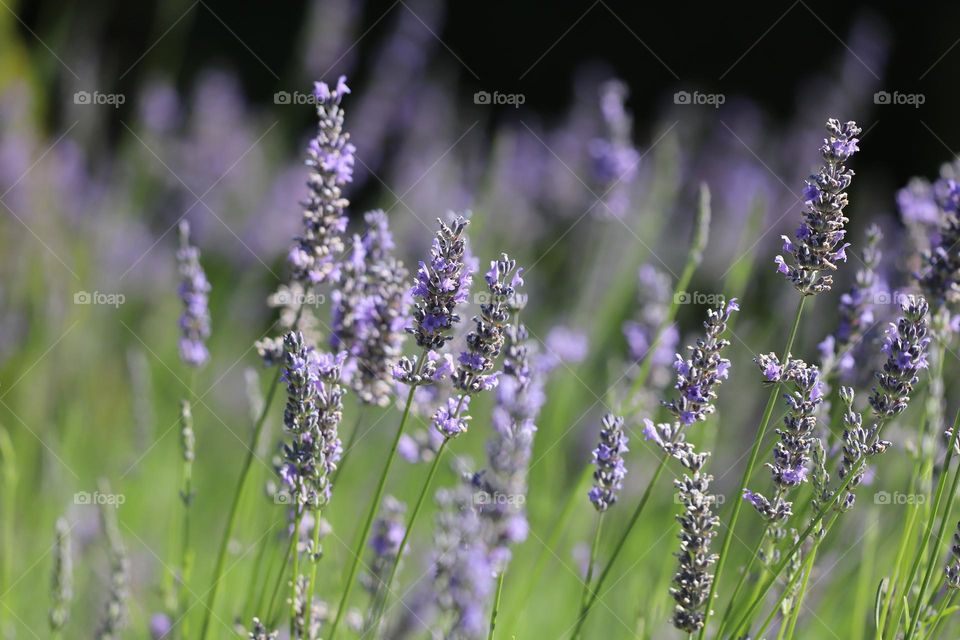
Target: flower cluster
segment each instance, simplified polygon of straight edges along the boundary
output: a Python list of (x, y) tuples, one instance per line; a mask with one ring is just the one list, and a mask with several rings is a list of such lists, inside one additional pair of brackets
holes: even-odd
[(720, 520), (713, 512), (717, 497), (708, 491), (713, 478), (710, 474), (701, 474), (706, 455), (702, 455), (689, 467), (693, 475), (685, 475), (675, 483), (684, 512), (676, 517), (680, 525), (680, 550), (677, 554), (678, 566), (670, 592), (676, 603), (672, 620), (675, 627), (688, 633), (694, 633), (702, 628), (712, 584), (714, 578), (708, 567), (716, 562), (718, 556), (710, 552), (710, 545), (717, 532)]
[(310, 169), (308, 181), (309, 195), (304, 204), (302, 233), (295, 240), (288, 257), (294, 280), (302, 283), (307, 287), (338, 278), (338, 257), (344, 250), (342, 235), (347, 225), (347, 218), (344, 212), (349, 203), (342, 195), (342, 188), (352, 180), (355, 148), (349, 141), (349, 134), (343, 129), (344, 113), (340, 105), (343, 98), (350, 91), (342, 75), (333, 89), (323, 82), (316, 83), (314, 95), (317, 101), (318, 133), (309, 143), (306, 164)]
[(859, 149), (857, 145), (861, 130), (853, 121), (842, 124), (837, 120), (829, 119), (826, 124), (828, 136), (819, 150), (824, 163), (819, 172), (808, 179), (803, 193), (806, 203), (801, 226), (797, 229), (794, 241), (784, 236), (783, 251), (792, 254), (794, 264), (789, 264), (780, 254), (776, 258), (777, 270), (788, 278), (802, 295), (812, 295), (830, 290), (833, 281), (830, 272), (837, 269), (837, 262), (846, 261), (845, 225), (848, 221), (843, 211), (849, 201), (846, 192), (855, 174), (844, 165)]
[(279, 466), (278, 472), (284, 486), (291, 492), (295, 505), (316, 507), (329, 502), (331, 490), (330, 479), (342, 454), (342, 446), (337, 432), (342, 416), (342, 403), (343, 391), (339, 383), (341, 368), (346, 357), (344, 351), (337, 355), (319, 354), (305, 344), (302, 334), (290, 331), (284, 338), (285, 356), (283, 379), (287, 386), (288, 398), (284, 413), (284, 425), (291, 439), (283, 445), (283, 461)]
[(903, 314), (895, 324), (891, 323), (886, 334), (882, 350), (888, 356), (882, 370), (876, 373), (878, 382), (870, 398), (870, 403), (878, 417), (887, 418), (900, 414), (908, 405), (913, 388), (919, 380), (918, 374), (920, 370), (927, 368), (927, 357), (926, 352), (929, 341), (927, 323), (928, 305), (925, 299), (919, 296), (906, 296), (901, 304)]
[(487, 444), (488, 469), (473, 475), (471, 484), (489, 498), (477, 507), (481, 517), (488, 522), (488, 545), (492, 550), (496, 566), (501, 570), (510, 559), (510, 547), (525, 540), (529, 530), (524, 505), (527, 488), (527, 475), (531, 457), (534, 436), (537, 430), (535, 422), (544, 401), (542, 374), (531, 366), (527, 330), (523, 324), (518, 323), (506, 329), (503, 374), (496, 390), (492, 419), (494, 433)]
[(503, 347), (505, 328), (509, 320), (514, 298), (517, 294), (517, 289), (523, 285), (522, 269), (517, 269), (515, 260), (510, 259), (506, 254), (502, 254), (501, 259), (491, 262), (491, 266), (485, 277), (490, 297), (480, 304), (480, 314), (474, 317), (475, 328), (466, 337), (467, 349), (460, 353), (458, 369), (453, 376), (454, 387), (467, 394), (492, 389), (496, 384), (498, 373), (491, 373)]
[(658, 388), (665, 386), (669, 376), (669, 368), (680, 337), (675, 325), (667, 326), (658, 338), (657, 333), (668, 314), (670, 299), (673, 288), (669, 276), (650, 264), (641, 266), (638, 272), (639, 296), (639, 314), (632, 320), (625, 322), (622, 327), (623, 336), (626, 338), (630, 359), (639, 364), (648, 358), (652, 359), (649, 379), (653, 387)]
[(954, 534), (950, 559), (945, 568), (946, 586), (951, 589), (960, 589), (960, 522), (958, 522), (957, 529)]
[(430, 263), (420, 262), (415, 284), (410, 292), (416, 299), (413, 316), (415, 325), (407, 330), (415, 336), (418, 346), (428, 349), (439, 349), (452, 338), (451, 332), (454, 326), (460, 319), (456, 312), (456, 307), (468, 299), (472, 275), (465, 262), (465, 231), (468, 221), (460, 215), (449, 224), (438, 219), (440, 227), (432, 243)]
[(70, 527), (65, 519), (59, 518), (56, 523), (55, 530), (56, 537), (53, 549), (54, 570), (53, 574), (51, 599), (52, 603), (49, 615), (50, 628), (52, 632), (59, 632), (66, 624), (69, 618), (71, 603), (73, 599), (73, 574), (72, 551)]
[(838, 475), (841, 480), (845, 480), (850, 474), (854, 474), (848, 484), (842, 502), (838, 505), (841, 510), (846, 511), (853, 507), (855, 502), (855, 489), (862, 483), (865, 473), (865, 468), (857, 464), (873, 456), (881, 454), (890, 446), (890, 442), (878, 438), (878, 431), (876, 423), (870, 428), (863, 427), (862, 414), (854, 410), (854, 392), (852, 388), (842, 387), (839, 394), (846, 407), (842, 419), (844, 424), (842, 454)]
[(692, 356), (685, 360), (677, 353), (674, 365), (677, 372), (676, 389), (680, 391), (678, 399), (663, 403), (674, 416), (674, 422), (654, 424), (652, 420), (644, 418), (644, 438), (651, 441), (688, 468), (698, 467), (703, 461), (705, 454), (696, 453), (692, 445), (685, 440), (684, 431), (690, 424), (704, 420), (716, 410), (712, 402), (716, 397), (716, 387), (729, 376), (730, 361), (721, 357), (722, 350), (730, 344), (722, 336), (732, 313), (740, 308), (735, 298), (725, 304), (721, 303), (714, 309), (710, 309), (705, 324), (705, 338), (699, 338), (694, 346), (688, 346)]
[(346, 350), (350, 356), (344, 368), (344, 375), (362, 403), (386, 406), (389, 402), (392, 389), (392, 367), (401, 354), (408, 319), (406, 314), (409, 303), (409, 290), (406, 284), (408, 275), (403, 263), (392, 257), (393, 239), (389, 231), (386, 215), (377, 209), (365, 215), (367, 230), (363, 237), (354, 236), (352, 257), (343, 263), (339, 283), (332, 295), (333, 309), (331, 347), (335, 350)]
[(636, 176), (640, 155), (632, 143), (633, 127), (632, 118), (625, 108), (625, 102), (628, 94), (626, 85), (617, 79), (605, 82), (601, 89), (601, 112), (606, 131), (606, 137), (591, 139), (588, 149), (595, 180), (600, 184), (605, 210), (608, 214), (618, 218), (626, 214), (629, 204), (627, 186)]
[(405, 505), (392, 496), (388, 495), (383, 500), (382, 513), (374, 523), (369, 543), (374, 555), (369, 568), (369, 575), (365, 582), (365, 586), (369, 592), (376, 594), (383, 588), (394, 563), (398, 561), (399, 550), (405, 532), (404, 517), (406, 509)]
[(879, 244), (883, 236), (878, 226), (872, 225), (868, 228), (862, 257), (863, 267), (857, 271), (855, 284), (840, 297), (839, 312), (840, 320), (835, 334), (828, 335), (819, 345), (823, 362), (823, 373), (825, 378), (833, 370), (838, 370), (841, 375), (848, 375), (853, 372), (856, 362), (852, 352), (861, 341), (874, 322), (873, 304), (877, 291), (878, 271), (881, 255)]
[(789, 490), (807, 481), (812, 451), (816, 441), (817, 412), (823, 400), (823, 387), (819, 368), (788, 356), (786, 362), (781, 364), (773, 353), (756, 357), (755, 362), (769, 381), (774, 371), (773, 380), (789, 383), (790, 391), (784, 395), (788, 408), (783, 425), (777, 432), (780, 438), (774, 450), (774, 462), (766, 465), (771, 471), (776, 490), (774, 498), (770, 501), (762, 495), (747, 489), (744, 493), (744, 499), (751, 503), (764, 518), (775, 521), (782, 521), (792, 513), (792, 503), (781, 497)]
[(960, 300), (960, 256), (956, 250), (960, 240), (960, 185), (956, 181), (950, 180), (945, 182), (949, 193), (941, 202), (943, 217), (931, 248), (923, 254), (924, 267), (915, 276), (923, 292), (936, 307)]
[(209, 353), (205, 344), (210, 335), (210, 317), (208, 305), (208, 298), (211, 286), (200, 263), (200, 254), (198, 249), (190, 244), (190, 228), (187, 220), (181, 220), (179, 227), (180, 247), (176, 254), (180, 281), (178, 292), (183, 305), (183, 312), (179, 320), (181, 334), (179, 349), (181, 360), (190, 367), (200, 367), (208, 361)]
[(597, 447), (592, 451), (593, 463), (596, 468), (593, 475), (595, 483), (588, 494), (590, 500), (598, 511), (603, 512), (616, 502), (627, 470), (624, 463), (623, 454), (627, 452), (628, 439), (624, 431), (624, 421), (622, 417), (611, 414), (607, 414), (604, 418)]
[(730, 364), (729, 360), (720, 357), (720, 353), (730, 342), (720, 336), (725, 332), (727, 322), (733, 312), (740, 309), (736, 299), (732, 299), (725, 305), (721, 304), (715, 309), (708, 310), (708, 317), (704, 323), (705, 336), (697, 340), (696, 345), (688, 348), (692, 354), (687, 360), (677, 353), (674, 365), (677, 375), (676, 389), (680, 392), (678, 398), (664, 404), (681, 424), (688, 426), (698, 421), (702, 421), (716, 410), (712, 402), (716, 397), (715, 389), (728, 375)]
[(434, 592), (439, 613), (450, 631), (445, 637), (468, 640), (486, 638), (488, 627), (488, 605), (493, 589), (493, 565), (483, 541), (483, 524), (472, 504), (473, 496), (468, 485), (463, 484), (453, 489), (443, 489), (437, 492), (436, 499), (439, 509), (435, 530)]

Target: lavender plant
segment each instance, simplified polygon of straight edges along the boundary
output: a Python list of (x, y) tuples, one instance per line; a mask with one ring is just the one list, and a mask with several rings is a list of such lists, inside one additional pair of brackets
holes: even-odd
[(59, 638), (70, 617), (70, 610), (73, 598), (73, 565), (70, 526), (64, 518), (59, 518), (56, 523), (55, 532), (56, 536), (53, 551), (54, 566), (51, 584), (51, 606), (49, 614), (49, 624), (51, 633), (54, 638)]
[(190, 367), (199, 367), (206, 363), (210, 357), (205, 343), (210, 335), (210, 316), (208, 306), (208, 297), (211, 288), (200, 262), (200, 254), (198, 249), (190, 244), (190, 227), (188, 221), (184, 220), (179, 224), (180, 247), (177, 253), (177, 259), (180, 278), (179, 295), (183, 305), (183, 312), (180, 319), (181, 336), (179, 346), (181, 360)]

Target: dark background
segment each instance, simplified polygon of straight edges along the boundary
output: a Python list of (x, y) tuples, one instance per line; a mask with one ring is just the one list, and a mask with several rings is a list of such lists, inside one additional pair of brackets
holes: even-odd
[[(689, 88), (749, 96), (777, 117), (788, 118), (797, 104), (800, 81), (838, 59), (855, 19), (867, 17), (887, 32), (890, 49), (885, 70), (877, 69), (881, 85), (891, 91), (923, 93), (927, 101), (919, 110), (905, 105), (874, 112), (870, 157), (862, 160), (901, 185), (913, 174), (932, 175), (960, 144), (960, 129), (953, 92), (960, 70), (960, 5), (952, 3), (775, 2), (736, 6), (732, 3), (680, 2), (537, 2), (529, 1), (449, 2), (438, 38), (446, 45), (434, 48), (429, 68), (455, 69), (457, 90), (465, 94), (484, 88), (524, 92), (527, 108), (548, 115), (559, 113), (571, 100), (573, 72), (586, 61), (602, 61), (629, 83), (639, 128), (677, 88)], [(193, 2), (105, 0), (84, 3), (68, 0), (33, 0), (16, 7), (27, 39), (42, 54), (43, 44), (28, 36), (27, 29), (41, 35), (84, 32), (87, 42), (100, 43), (100, 56), (123, 70), (169, 29), (147, 56), (115, 89), (137, 86), (150, 74), (162, 73), (175, 78), (179, 86), (188, 88), (195, 73), (212, 64), (238, 71), (251, 102), (269, 104), (273, 91), (290, 83), (275, 78), (266, 68), (284, 70), (296, 66), (301, 28), (309, 7), (305, 0), (271, 2), (207, 0), (182, 17)], [(358, 61), (350, 82), (361, 87), (369, 73), (372, 54), (391, 28), (390, 14), (405, 11), (402, 2), (363, 2), (361, 32), (367, 32), (354, 49)], [(513, 108), (504, 107), (498, 117), (512, 117)], [(543, 56), (521, 81), (520, 76)]]

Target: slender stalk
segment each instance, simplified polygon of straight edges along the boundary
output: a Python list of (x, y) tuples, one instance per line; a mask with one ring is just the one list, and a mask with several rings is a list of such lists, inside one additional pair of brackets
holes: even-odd
[[(289, 623), (290, 637), (295, 638), (295, 629), (297, 598), (296, 593), (299, 581), (300, 557), (299, 543), (300, 531), (305, 510), (298, 508), (297, 514), (291, 539), (294, 543), (292, 547), (293, 551), (293, 563), (291, 580), (290, 599), (290, 618)], [(307, 603), (307, 609), (312, 608), (310, 603)], [(319, 527), (319, 522), (315, 526), (316, 531)]]
[(494, 640), (497, 616), (499, 611), (500, 604), (504, 580), (505, 571), (501, 571), (497, 579), (497, 586), (489, 624), (489, 630), (487, 640)]
[[(396, 432), (385, 464), (380, 476), (378, 484), (358, 539), (354, 546), (353, 557), (345, 586), (343, 590), (334, 621), (329, 633), (329, 639), (334, 640), (339, 626), (345, 612), (348, 600), (353, 588), (366, 541), (370, 531), (373, 521), (381, 503), (388, 475), (396, 456), (397, 448), (409, 415), (416, 387), (411, 384), (402, 416)], [(426, 350), (418, 360), (417, 369), (418, 374), (426, 355)]]
[(373, 628), (376, 629), (388, 601), (392, 584), (396, 576), (400, 562), (413, 529), (414, 524), (421, 509), (437, 471), (441, 458), (446, 446), (450, 439), (446, 437), (441, 444), (432, 462), (426, 479), (421, 489), (416, 502), (408, 520), (401, 543), (398, 548), (396, 559), (393, 563), (387, 579), (381, 586), (384, 592), (381, 610), (377, 612), (373, 620)]
[[(727, 526), (705, 609), (703, 625), (698, 636), (699, 640), (705, 640), (709, 619), (712, 612), (713, 601), (731, 545), (743, 502), (741, 497), (751, 478), (755, 468), (759, 454), (780, 390), (781, 385), (777, 383), (773, 387), (752, 446), (748, 463), (734, 498), (733, 512)], [(781, 358), (782, 362), (791, 351), (795, 340), (806, 300), (806, 296), (801, 296), (797, 308), (792, 328)]]
[[(226, 526), (220, 543), (211, 586), (205, 607), (205, 611), (199, 639), (204, 640), (208, 637), (211, 618), (216, 605), (222, 573), (225, 565), (228, 546), (235, 527), (240, 505), (245, 491), (255, 453), (259, 445), (259, 440), (265, 424), (267, 415), (278, 387), (282, 368), (278, 365), (266, 397), (259, 417), (254, 428), (241, 469), (232, 500)], [(299, 323), (299, 312), (295, 324)]]
[[(182, 513), (180, 559), (180, 582), (177, 597), (177, 616), (180, 621), (180, 638), (189, 638), (189, 617), (187, 613), (191, 609), (189, 583), (193, 562), (193, 552), (190, 545), (190, 517), (193, 498), (192, 478), (194, 452), (192, 415), (189, 401), (184, 401), (181, 410), (181, 435), (183, 450), (182, 454), (180, 499), (183, 507)], [(192, 372), (187, 396), (192, 399), (196, 370)]]
[(789, 640), (793, 638), (805, 594), (814, 565), (817, 553), (816, 546), (810, 553), (803, 571), (803, 578), (791, 610), (786, 638)]
[[(594, 566), (596, 560), (605, 512), (600, 512), (598, 516), (590, 552), (587, 569), (580, 600), (580, 605), (581, 611), (586, 605), (587, 599), (590, 593), (590, 585), (592, 581)], [(573, 637), (574, 640), (578, 637), (577, 632)], [(580, 627), (578, 626), (578, 632)]]
[(591, 608), (599, 596), (601, 587), (609, 575), (618, 556), (623, 549), (631, 531), (638, 521), (652, 493), (653, 488), (666, 467), (668, 456), (661, 456), (660, 461), (657, 467), (629, 521), (627, 526), (618, 541), (611, 556), (597, 580), (595, 587), (591, 591), (590, 596), (585, 605), (581, 609), (572, 638), (576, 638), (579, 634)]
[(289, 563), (299, 538), (299, 531), (295, 528), (290, 536), (283, 561), (280, 566), (266, 611), (267, 615), (267, 620), (270, 621), (271, 627), (275, 626), (276, 620), (274, 613), (274, 606), (286, 573), (286, 568)]
[(321, 510), (318, 506), (314, 511), (313, 515), (314, 519), (312, 546), (310, 551), (311, 555), (310, 558), (312, 565), (308, 585), (307, 600), (306, 623), (305, 628), (310, 630), (311, 626), (313, 609), (312, 605), (315, 592), (316, 576), (320, 558), (320, 537), (319, 533), (321, 528)]
[(9, 619), (9, 613), (13, 610), (10, 606), (8, 597), (14, 559), (13, 548), (15, 501), (18, 478), (17, 468), (13, 443), (6, 429), (0, 426), (0, 463), (2, 463), (2, 473), (0, 473), (0, 484), (2, 484), (2, 549), (3, 553), (0, 557), (0, 606), (0, 629), (6, 629)]
[[(934, 569), (937, 565), (937, 556), (947, 526), (960, 479), (960, 465), (953, 473), (953, 479), (949, 492), (943, 514), (935, 541), (931, 551), (931, 558), (927, 565), (917, 598), (915, 611), (913, 617), (914, 622), (906, 635), (906, 640), (911, 640), (916, 632), (926, 591), (932, 577)], [(960, 412), (959, 410), (953, 424), (952, 440), (949, 444), (945, 462), (939, 478), (935, 504), (928, 518), (925, 536), (917, 555), (922, 555), (925, 551), (939, 510), (946, 478), (949, 474), (950, 465), (957, 445), (957, 438), (960, 433)], [(912, 585), (912, 581), (906, 585), (908, 589)]]

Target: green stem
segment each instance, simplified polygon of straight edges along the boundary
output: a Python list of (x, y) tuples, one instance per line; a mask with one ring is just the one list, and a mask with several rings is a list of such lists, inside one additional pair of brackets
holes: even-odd
[[(588, 596), (591, 592), (590, 587), (592, 580), (594, 568), (594, 564), (596, 560), (605, 512), (600, 512), (598, 516), (590, 552), (589, 557), (585, 580), (584, 581), (580, 601), (580, 609), (582, 610), (586, 605)], [(573, 639), (576, 640), (579, 634), (575, 632)], [(580, 629), (580, 625), (578, 625), (578, 632)]]
[(312, 564), (308, 586), (306, 620), (305, 629), (311, 629), (313, 607), (317, 570), (320, 559), (320, 550), (321, 509), (318, 507), (314, 509), (313, 537), (310, 552), (310, 559)]
[[(379, 479), (378, 484), (358, 539), (354, 546), (353, 557), (346, 584), (343, 590), (334, 621), (329, 634), (330, 640), (335, 640), (337, 630), (346, 611), (347, 603), (355, 582), (361, 558), (373, 521), (381, 503), (388, 475), (396, 456), (397, 448), (410, 412), (416, 386), (410, 386), (403, 413), (384, 466)], [(426, 349), (418, 360), (416, 370), (418, 374), (426, 355)]]
[(446, 437), (441, 444), (432, 462), (426, 479), (421, 489), (416, 502), (406, 526), (402, 539), (397, 551), (396, 559), (392, 564), (387, 579), (380, 587), (384, 592), (381, 610), (377, 612), (373, 620), (372, 628), (376, 629), (388, 601), (392, 584), (396, 576), (400, 562), (413, 529), (416, 520), (425, 501), (426, 496), (437, 472), (441, 458), (446, 446), (450, 439)]
[(924, 640), (929, 640), (936, 637), (937, 630), (945, 618), (945, 612), (956, 595), (956, 590), (950, 589), (948, 594), (943, 597), (941, 604), (934, 619), (934, 623), (929, 633), (925, 636)]
[(266, 611), (267, 615), (267, 619), (272, 627), (276, 626), (277, 621), (274, 614), (274, 606), (286, 573), (286, 568), (289, 563), (299, 539), (299, 532), (296, 526), (290, 536), (285, 554), (277, 575), (268, 605)]
[(212, 614), (215, 608), (222, 574), (225, 564), (229, 542), (235, 528), (239, 509), (252, 466), (255, 452), (259, 446), (259, 440), (264, 427), (269, 409), (278, 387), (281, 373), (280, 367), (278, 366), (250, 440), (233, 496), (226, 527), (220, 542), (211, 586), (205, 607), (205, 611), (200, 636), (201, 640), (205, 640), (208, 636)]
[(803, 571), (803, 579), (791, 609), (789, 623), (786, 638), (790, 640), (794, 637), (795, 630), (798, 620), (803, 601), (813, 569), (817, 552), (817, 546), (810, 553)]
[[(906, 636), (906, 640), (911, 640), (915, 634), (920, 617), (926, 591), (933, 574), (934, 568), (938, 565), (937, 556), (947, 526), (960, 479), (960, 465), (953, 474), (953, 481), (950, 488), (940, 525), (931, 553), (931, 559), (927, 566), (917, 599), (913, 619), (913, 623)], [(952, 438), (948, 445), (948, 449), (944, 466), (940, 474), (934, 507), (929, 514), (924, 538), (917, 556), (924, 554), (931, 535), (936, 517), (939, 511), (946, 478), (949, 474), (950, 465), (957, 445), (957, 439), (960, 434), (960, 412), (959, 410), (953, 424)], [(906, 585), (908, 589), (912, 585), (912, 581)]]
[(487, 640), (494, 640), (497, 616), (499, 610), (503, 586), (505, 571), (501, 571), (497, 579), (497, 587), (489, 624), (489, 630)]
[(666, 466), (668, 457), (662, 456), (653, 476), (649, 482), (623, 533), (617, 543), (611, 556), (597, 580), (595, 587), (591, 590), (590, 597), (581, 609), (572, 638), (576, 638), (579, 634), (586, 619), (593, 605), (599, 596), (601, 587), (609, 575), (633, 528), (639, 520), (657, 482)]
[[(780, 384), (776, 383), (773, 387), (752, 447), (749, 459), (738, 489), (734, 496), (734, 503), (733, 512), (727, 527), (705, 609), (703, 625), (698, 636), (699, 640), (705, 639), (713, 602), (726, 560), (728, 556), (743, 503), (742, 496), (753, 474), (759, 454), (780, 390)], [(781, 361), (785, 360), (791, 351), (797, 334), (804, 307), (806, 296), (802, 296), (798, 304), (791, 331), (782, 355)]]
[[(291, 539), (294, 543), (293, 548), (293, 562), (290, 595), (290, 618), (289, 623), (290, 637), (294, 639), (295, 635), (296, 610), (297, 602), (296, 593), (300, 577), (299, 570), (300, 555), (299, 544), (300, 531), (303, 517), (305, 510), (298, 508)], [(312, 608), (311, 603), (307, 602), (306, 606), (308, 610)], [(319, 522), (315, 526), (315, 530), (319, 529)]]
[(0, 485), (2, 485), (2, 512), (3, 516), (2, 529), (2, 557), (0, 557), (0, 606), (0, 632), (5, 632), (9, 621), (9, 614), (12, 610), (8, 595), (14, 559), (13, 547), (14, 543), (15, 501), (18, 477), (15, 453), (12, 441), (4, 427), (0, 427), (0, 463), (2, 463), (2, 473), (0, 473)]

